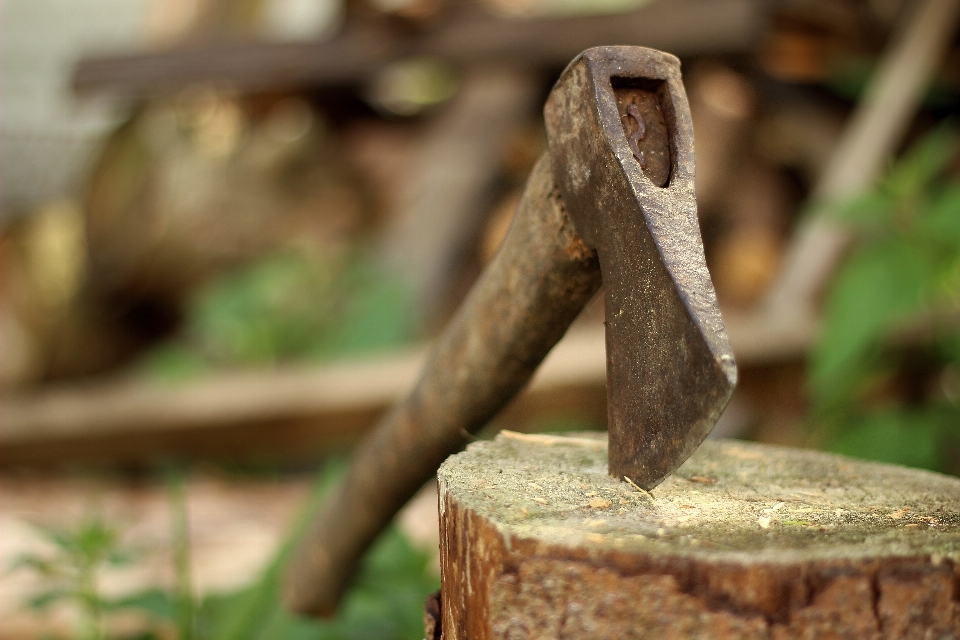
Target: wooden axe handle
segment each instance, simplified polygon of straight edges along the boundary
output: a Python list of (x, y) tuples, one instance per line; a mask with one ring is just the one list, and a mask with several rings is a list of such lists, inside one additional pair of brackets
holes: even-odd
[(565, 210), (553, 180), (549, 155), (544, 153), (531, 173), (513, 222), (500, 249), (438, 341), (422, 375), (409, 396), (384, 417), (355, 454), (345, 478), (334, 491), (311, 526), (287, 571), (284, 597), (289, 608), (303, 614), (332, 615), (364, 552), (410, 497), (428, 481), (445, 458), (463, 448), (467, 434), (479, 430), (524, 387), (551, 348), (558, 342), (574, 319), (601, 285), (600, 270), (596, 254), (583, 244)]

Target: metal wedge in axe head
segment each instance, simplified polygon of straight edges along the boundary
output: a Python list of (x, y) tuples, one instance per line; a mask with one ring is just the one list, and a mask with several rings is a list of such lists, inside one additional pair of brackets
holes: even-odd
[(537, 367), (603, 282), (606, 311), (609, 473), (650, 490), (672, 473), (705, 439), (728, 402), (736, 382), (736, 368), (705, 261), (696, 212), (692, 124), (676, 57), (641, 47), (599, 47), (585, 51), (572, 61), (553, 88), (544, 109), (549, 148), (534, 168), (504, 242), (437, 343), (413, 391), (383, 418), (356, 453), (347, 473), (305, 535), (286, 576), (285, 595), (288, 606), (297, 612), (321, 615), (332, 613), (362, 554), (401, 507), (427, 481), (446, 457), (462, 448), (467, 435), (481, 428), (525, 386)]

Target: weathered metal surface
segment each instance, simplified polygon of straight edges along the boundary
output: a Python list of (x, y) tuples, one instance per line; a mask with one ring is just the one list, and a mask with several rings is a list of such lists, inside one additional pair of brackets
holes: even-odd
[(691, 455), (706, 437), (730, 399), (736, 380), (736, 367), (705, 260), (697, 216), (694, 188), (694, 143), (689, 108), (681, 81), (679, 60), (668, 54), (638, 47), (600, 47), (585, 51), (568, 66), (550, 95), (544, 110), (555, 180), (572, 219), (587, 246), (598, 251), (605, 292), (608, 388), (609, 471), (616, 478), (628, 477), (646, 490), (660, 483)]
[(462, 448), (470, 434), (480, 429), (522, 389), (546, 355), (601, 284), (597, 256), (579, 240), (555, 190), (548, 157), (544, 156), (537, 163), (503, 245), (439, 340), (413, 392), (376, 426), (371, 436), (357, 451), (346, 477), (327, 502), (290, 566), (286, 588), (286, 601), (293, 610), (316, 615), (332, 613), (363, 552), (409, 498), (433, 475), (446, 457)]

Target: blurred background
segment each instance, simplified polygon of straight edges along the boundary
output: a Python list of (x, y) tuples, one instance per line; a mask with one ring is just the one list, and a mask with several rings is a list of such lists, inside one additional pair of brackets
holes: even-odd
[[(959, 0), (7, 0), (0, 4), (0, 564), (0, 638), (420, 638), (423, 598), (438, 586), (435, 488), (427, 486), (377, 545), (338, 619), (322, 622), (291, 618), (277, 604), (278, 573), (300, 526), (344, 466), (342, 462), (380, 413), (411, 386), (426, 351), (503, 238), (527, 174), (546, 147), (540, 108), (559, 72), (580, 49), (603, 44), (637, 44), (679, 55), (695, 127), (698, 207), (707, 258), (740, 368), (740, 384), (714, 435), (807, 447), (960, 475), (960, 160), (956, 114), (960, 105)], [(590, 304), (523, 394), (485, 431), (603, 429), (607, 413), (601, 298)]]

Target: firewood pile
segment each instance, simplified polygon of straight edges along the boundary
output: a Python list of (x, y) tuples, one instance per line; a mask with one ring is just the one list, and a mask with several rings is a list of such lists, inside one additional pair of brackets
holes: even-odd
[[(155, 370), (215, 372), (254, 365), (285, 366), (349, 356), (356, 343), (371, 342), (367, 351), (425, 340), (444, 323), (502, 237), (526, 175), (543, 146), (538, 103), (565, 61), (580, 48), (612, 39), (663, 48), (682, 56), (696, 130), (698, 203), (710, 267), (744, 373), (742, 386), (723, 429), (789, 442), (805, 413), (802, 365), (818, 329), (816, 309), (838, 253), (803, 258), (802, 212), (809, 197), (837, 192), (830, 178), (849, 165), (882, 167), (897, 149), (923, 133), (943, 112), (919, 88), (912, 102), (867, 136), (888, 140), (879, 150), (850, 142), (853, 117), (869, 107), (855, 102), (875, 67), (894, 56), (909, 27), (909, 8), (896, 3), (797, 1), (772, 9), (762, 2), (656, 3), (591, 16), (587, 10), (532, 3), (492, 2), (487, 6), (420, 1), (382, 7), (357, 3), (294, 21), (276, 2), (247, 3), (207, 0), (193, 10), (151, 8), (145, 50), (124, 55), (79, 52), (72, 79), (79, 102), (101, 95), (121, 96), (133, 106), (90, 161), (83, 187), (36, 200), (4, 226), (1, 262), (4, 355), (1, 370), (12, 431), (40, 431), (44, 389), (89, 381), (148, 380)], [(949, 29), (941, 29), (939, 49), (901, 56), (901, 73), (926, 74), (948, 101), (958, 85)], [(769, 316), (770, 301), (804, 298), (794, 312)], [(575, 415), (587, 422), (603, 422), (594, 399)], [(595, 307), (580, 321), (584, 330), (596, 330), (603, 311)], [(602, 391), (602, 379), (590, 374), (571, 386)], [(280, 255), (287, 267), (255, 267)], [(315, 407), (297, 419), (318, 419)], [(335, 328), (360, 325), (355, 333)]]

